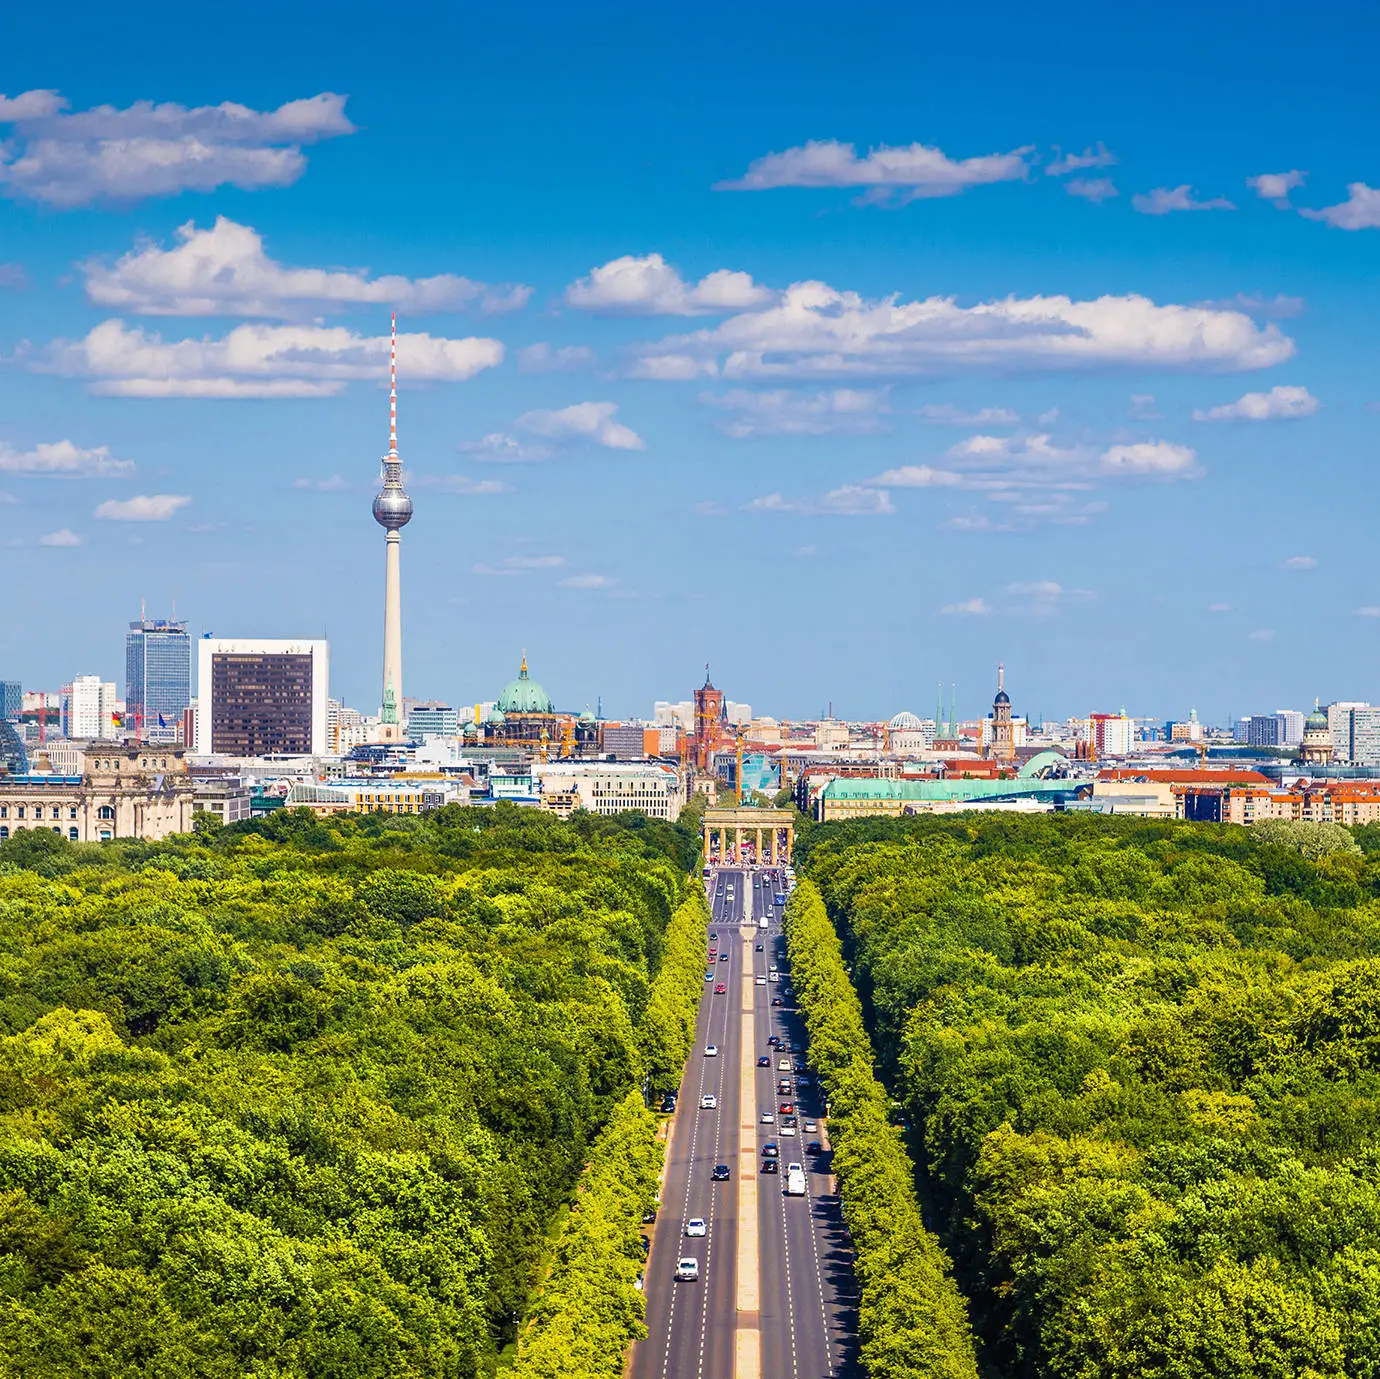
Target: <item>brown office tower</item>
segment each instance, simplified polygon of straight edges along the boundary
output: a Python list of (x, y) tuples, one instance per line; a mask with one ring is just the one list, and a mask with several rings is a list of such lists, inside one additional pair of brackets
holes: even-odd
[(327, 655), (324, 641), (259, 641), (203, 638), (199, 644), (199, 697), (197, 709), (197, 753), (243, 757), (320, 754), (325, 752), (325, 702), (327, 691)]

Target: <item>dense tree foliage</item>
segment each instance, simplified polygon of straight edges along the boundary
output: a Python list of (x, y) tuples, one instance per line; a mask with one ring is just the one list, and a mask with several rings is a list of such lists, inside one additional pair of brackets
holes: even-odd
[(560, 1236), (549, 1278), (539, 1292), (519, 1342), (514, 1379), (620, 1379), (630, 1343), (645, 1336), (643, 1297), (635, 1285), (644, 1258), (639, 1226), (643, 1212), (654, 1206), (661, 1165), (661, 1147), (656, 1138), (655, 1120), (636, 1091), (621, 1103), (596, 1141), (572, 1210)]
[(1251, 829), (1126, 820), (979, 815), (821, 827), (810, 836), (808, 865), (844, 938), (887, 1075), (911, 1125), (928, 1200), (970, 1300), (988, 1366), (1011, 1379), (1296, 1379), (1371, 1379), (1380, 1374), (1380, 853), (1327, 829)]
[(886, 1094), (873, 1073), (873, 1053), (858, 1000), (845, 969), (841, 947), (815, 885), (805, 879), (795, 889), (787, 908), (786, 926), (795, 990), (809, 1036), (810, 1058), (828, 1093), (830, 1138), (843, 1211), (855, 1247), (858, 1284), (860, 1357), (869, 1379), (977, 1379), (973, 1342), (964, 1305), (938, 1241), (924, 1226), (913, 1182), (913, 1168), (895, 1128), (888, 1122)]
[[(621, 1144), (641, 1143), (645, 1125), (634, 1111), (646, 1059), (664, 1058), (681, 1036), (682, 1008), (657, 992), (699, 841), (686, 831), (636, 815), (571, 820), (505, 806), (490, 810), (448, 808), (426, 817), (344, 816), (324, 822), (298, 811), (156, 844), (73, 845), (33, 830), (0, 845), (0, 1372), (56, 1376), (465, 1376), (490, 1372), (499, 1348), (514, 1336), (548, 1249), (547, 1228), (595, 1150), (582, 1204), (628, 1189), (625, 1214), (646, 1200), (647, 1154), (610, 1168)], [(562, 1239), (551, 1280), (588, 1245)]]

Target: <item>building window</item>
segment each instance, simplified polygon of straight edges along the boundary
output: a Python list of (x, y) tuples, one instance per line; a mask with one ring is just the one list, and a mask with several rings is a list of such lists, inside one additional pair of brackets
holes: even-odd
[(61, 815), (59, 806), (51, 806), (51, 818), (55, 820), (60, 819)]
[(70, 827), (68, 831), (69, 840), (74, 841), (79, 841), (79, 830), (75, 827)]
[(0, 805), (0, 818), (8, 818), (8, 805)]
[(74, 807), (69, 807), (69, 812), (68, 817), (73, 820), (77, 819), (78, 815), (77, 808), (73, 806)]
[(112, 838), (112, 834), (110, 830), (106, 829), (101, 829), (99, 836), (101, 841), (110, 841)]
[(114, 808), (108, 805), (102, 805), (98, 810), (98, 818), (102, 820), (113, 820), (115, 816)]
[(25, 806), (20, 804), (17, 808), (17, 817), (21, 819), (25, 818)]
[(0, 840), (8, 839), (10, 835), (9, 829), (7, 825), (0, 825)]

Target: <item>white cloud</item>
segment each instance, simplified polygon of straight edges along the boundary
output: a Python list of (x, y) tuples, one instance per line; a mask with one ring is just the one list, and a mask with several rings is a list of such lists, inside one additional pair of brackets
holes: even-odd
[(1208, 613), (1220, 614), (1232, 611), (1232, 605), (1226, 602), (1215, 602), (1207, 606)]
[(1348, 184), (1348, 201), (1316, 210), (1303, 208), (1300, 213), (1307, 218), (1320, 220), (1335, 228), (1354, 230), (1380, 227), (1380, 189), (1373, 188), (1362, 182)]
[(547, 342), (538, 342), (519, 350), (519, 370), (530, 373), (564, 372), (575, 371), (590, 367), (596, 362), (596, 353), (592, 348), (584, 346), (566, 346), (553, 349)]
[(509, 577), (522, 576), (540, 571), (562, 568), (568, 563), (565, 557), (558, 555), (513, 555), (504, 558), (498, 565), (479, 563), (472, 567), (474, 573), (493, 577)]
[(1306, 178), (1306, 173), (1300, 170), (1294, 169), (1283, 173), (1268, 173), (1246, 178), (1246, 184), (1254, 190), (1259, 198), (1272, 201), (1279, 209), (1290, 209), (1289, 197), (1290, 191), (1302, 185)]
[(487, 434), (477, 441), (464, 441), (459, 444), (458, 449), (481, 460), (504, 463), (543, 461), (552, 457), (555, 452), (548, 446), (529, 443), (506, 433), (496, 432)]
[(352, 486), (341, 474), (333, 474), (326, 479), (315, 479), (300, 477), (293, 481), (292, 487), (297, 490), (319, 492), (338, 492), (347, 490)]
[(1356, 615), (1361, 617), (1370, 618), (1380, 618), (1380, 605), (1365, 605), (1356, 609)]
[(1259, 629), (1251, 631), (1248, 635), (1248, 639), (1259, 642), (1270, 642), (1274, 640), (1276, 634), (1273, 629)]
[(355, 131), (344, 113), (345, 97), (329, 93), (286, 103), (273, 111), (257, 111), (235, 103), (189, 108), (172, 103), (138, 102), (122, 110), (108, 105), (68, 114), (69, 102), (54, 91), (31, 90), (13, 98), (0, 97), (0, 123), (14, 126), (15, 136), (0, 145), (0, 189), (11, 195), (66, 209), (99, 200), (128, 201), (186, 191), (210, 191), (227, 183), (246, 190), (294, 183), (306, 167), (302, 146)]
[(559, 587), (581, 590), (598, 590), (612, 587), (617, 581), (613, 578), (605, 575), (589, 573), (569, 576), (559, 581)]
[(1000, 437), (979, 433), (966, 438), (950, 447), (947, 453), (952, 458), (960, 459), (975, 458), (985, 461), (1008, 460), (1037, 463), (1043, 465), (1063, 465), (1076, 460), (1081, 453), (1075, 448), (1064, 449), (1054, 445), (1049, 434), (1034, 434)]
[(1096, 597), (1094, 591), (1081, 588), (1066, 588), (1056, 581), (1044, 579), (1009, 583), (1005, 588), (1006, 594), (1029, 601), (1012, 607), (1008, 611), (1020, 616), (1031, 617), (1054, 617), (1064, 604), (1090, 601)]
[(896, 510), (891, 502), (889, 492), (868, 485), (845, 484), (827, 493), (817, 500), (787, 500), (779, 491), (754, 499), (746, 505), (746, 511), (756, 513), (843, 516), (853, 517), (893, 515)]
[(1308, 571), (1316, 568), (1319, 562), (1316, 558), (1308, 555), (1294, 555), (1285, 559), (1282, 563), (1282, 568), (1291, 571)]
[(725, 432), (736, 439), (764, 435), (803, 434), (812, 435), (869, 433), (881, 429), (880, 414), (886, 412), (886, 390), (861, 390), (841, 388), (813, 393), (785, 390), (757, 392), (736, 388), (722, 395), (702, 394), (701, 402), (732, 414), (722, 425)]
[(1056, 148), (1057, 158), (1045, 167), (1046, 175), (1063, 176), (1073, 172), (1115, 165), (1118, 160), (1106, 147), (1100, 139), (1095, 147), (1086, 148), (1082, 154), (1073, 153), (1063, 154)]
[[(93, 328), (81, 341), (55, 341), (34, 368), (88, 379), (90, 391), (104, 395), (151, 398), (180, 397), (215, 398), (319, 397), (336, 395), (350, 380), (384, 381), (388, 376), (389, 336), (365, 337), (343, 327), (240, 325), (220, 339), (208, 336), (165, 342), (160, 335), (111, 319)], [(398, 336), (398, 368), (406, 382), (461, 381), (502, 361), (505, 347), (497, 340), (478, 338), (451, 339), (416, 333)]]
[(983, 597), (975, 597), (960, 602), (947, 605), (940, 609), (940, 613), (946, 615), (979, 616), (985, 616), (990, 614), (992, 610)]
[(520, 429), (555, 441), (590, 440), (606, 448), (629, 450), (644, 450), (646, 443), (632, 429), (612, 419), (619, 408), (613, 402), (583, 402), (557, 410), (536, 410), (519, 417), (515, 425)]
[(134, 522), (161, 522), (170, 520), (179, 510), (192, 502), (192, 497), (184, 495), (158, 494), (154, 495), (137, 495), (125, 500), (107, 500), (98, 505), (94, 512), (96, 518), (102, 520)]
[(1256, 369), (1278, 364), (1293, 355), (1295, 344), (1272, 323), (1262, 328), (1241, 311), (1155, 303), (1138, 295), (1077, 302), (1066, 297), (1009, 298), (962, 308), (951, 297), (902, 302), (896, 296), (871, 300), (814, 281), (792, 284), (771, 307), (742, 312), (710, 328), (635, 346), (632, 374), (643, 377), (686, 378), (719, 372), (726, 378), (893, 376), (964, 370), (1044, 370), (1134, 366), (1212, 371)]
[(1009, 408), (991, 407), (966, 410), (948, 403), (925, 405), (918, 409), (918, 414), (927, 421), (938, 424), (959, 426), (1012, 425), (1019, 423), (1020, 416)]
[(1146, 393), (1131, 394), (1130, 401), (1130, 413), (1133, 418), (1139, 420), (1158, 420), (1160, 415), (1155, 409), (1156, 401), (1154, 395)]
[(84, 538), (65, 528), (39, 536), (39, 544), (46, 547), (67, 548), (76, 547), (84, 544)]
[(869, 516), (892, 515), (895, 509), (886, 490), (848, 483), (827, 493), (819, 501), (817, 510), (824, 514), (844, 516)]
[(511, 284), (492, 286), (450, 273), (416, 280), (394, 275), (371, 279), (363, 269), (290, 268), (266, 256), (259, 232), (221, 216), (210, 229), (198, 230), (192, 221), (177, 229), (178, 246), (168, 250), (151, 243), (124, 255), (112, 266), (93, 259), (81, 264), (87, 296), (96, 305), (142, 315), (203, 316), (221, 315), (297, 319), (370, 305), (414, 314), (475, 309), (491, 313), (525, 306), (533, 289)]
[(29, 285), (28, 275), (22, 264), (15, 262), (0, 262), (0, 289), (20, 289)]
[(1197, 304), (1211, 310), (1238, 310), (1266, 319), (1283, 319), (1298, 316), (1304, 311), (1306, 304), (1304, 298), (1278, 293), (1272, 298), (1266, 298), (1261, 291), (1251, 293), (1239, 292), (1230, 298), (1205, 301)]
[(1119, 190), (1110, 178), (1097, 178), (1095, 179), (1073, 179), (1065, 184), (1065, 190), (1069, 195), (1085, 199), (1097, 204), (1120, 195)]
[(1011, 583), (1006, 586), (1006, 592), (1010, 594), (1049, 598), (1056, 598), (1064, 593), (1061, 585), (1054, 581), (1044, 580)]
[(565, 302), (575, 308), (609, 313), (691, 315), (727, 313), (762, 306), (775, 299), (776, 294), (754, 282), (748, 273), (722, 269), (710, 273), (691, 286), (658, 252), (641, 257), (626, 255), (596, 268), (565, 290)]
[(107, 447), (82, 448), (66, 439), (57, 442), (36, 444), (32, 450), (20, 452), (0, 441), (0, 472), (26, 476), (51, 476), (93, 478), (121, 478), (132, 474), (135, 467), (133, 462), (112, 457)]
[(1132, 199), (1132, 207), (1141, 214), (1160, 215), (1184, 211), (1235, 210), (1234, 204), (1225, 198), (1219, 197), (1206, 200), (1196, 200), (1192, 189), (1187, 183), (1174, 188), (1157, 187), (1148, 194), (1136, 194)]
[(1153, 441), (1112, 446), (1101, 454), (1101, 467), (1108, 473), (1175, 479), (1196, 475), (1196, 453), (1192, 448), (1166, 441)]
[(915, 488), (967, 488), (975, 486), (971, 477), (951, 470), (938, 469), (925, 465), (907, 465), (887, 470), (868, 482), (880, 485)]
[(971, 186), (1025, 179), (1029, 146), (1006, 153), (952, 160), (939, 149), (918, 143), (895, 147), (880, 145), (859, 159), (854, 144), (822, 139), (754, 160), (743, 178), (716, 183), (717, 190), (760, 190), (784, 187), (853, 187), (903, 190), (906, 199), (956, 195)]
[(1295, 419), (1313, 415), (1320, 407), (1320, 401), (1308, 392), (1306, 387), (1277, 385), (1268, 392), (1248, 392), (1235, 402), (1206, 409), (1194, 409), (1193, 418), (1198, 421)]

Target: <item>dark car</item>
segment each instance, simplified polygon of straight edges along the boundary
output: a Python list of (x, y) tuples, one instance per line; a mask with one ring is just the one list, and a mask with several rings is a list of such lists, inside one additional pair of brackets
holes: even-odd
[(669, 1096), (664, 1097), (660, 1108), (662, 1113), (667, 1114), (673, 1113), (676, 1108), (676, 1100), (674, 1096)]
[(716, 931), (709, 931), (708, 937), (712, 940), (716, 940), (718, 936)]
[(760, 1068), (770, 1068), (771, 1064), (771, 1060), (769, 1056), (764, 1055), (757, 1058), (757, 1066)]
[(755, 952), (763, 952), (764, 948), (763, 944), (759, 943), (755, 945)]
[(779, 1157), (779, 1146), (775, 1141), (765, 1143), (762, 1149), (762, 1153), (765, 1158), (770, 1158), (774, 1159)]
[(769, 1047), (777, 1047), (780, 1042), (779, 1036), (773, 1034), (768, 1037), (767, 1043)]
[(821, 1142), (817, 1140), (812, 1140), (807, 1145), (807, 1151), (813, 1153), (819, 1153), (823, 1151), (823, 1147)]
[(796, 1116), (791, 1114), (784, 1114), (781, 1118), (781, 1123), (784, 1127), (795, 1128), (798, 1124)]
[(724, 962), (728, 961), (730, 956), (728, 952), (724, 952), (719, 955), (719, 961)]
[(771, 1007), (780, 1007), (783, 1003), (781, 997), (773, 997), (771, 1000)]
[(760, 1173), (765, 1174), (779, 1174), (779, 1164), (777, 1159), (773, 1158), (764, 1158), (761, 1163)]
[(725, 1181), (729, 1179), (730, 1175), (730, 1170), (728, 1164), (718, 1164), (714, 1166), (711, 1176), (713, 1181)]

